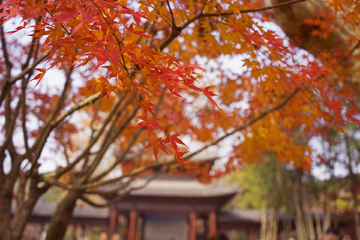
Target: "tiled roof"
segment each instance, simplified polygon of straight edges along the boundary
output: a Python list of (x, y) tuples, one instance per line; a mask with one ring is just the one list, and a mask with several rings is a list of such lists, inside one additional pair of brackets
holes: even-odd
[[(82, 218), (103, 219), (108, 219), (109, 217), (109, 212), (110, 212), (109, 208), (97, 208), (90, 206), (86, 204), (87, 205), (77, 206), (75, 207), (73, 215), (73, 218)], [(32, 215), (34, 217), (52, 217), (56, 209), (57, 205), (58, 204), (46, 202), (44, 199), (40, 198), (36, 204), (33, 210)], [(13, 214), (15, 211), (16, 203), (14, 200), (12, 206), (12, 210)]]
[[(234, 209), (234, 210), (226, 212), (221, 212), (219, 215), (219, 221), (222, 222), (232, 221), (236, 221), (243, 222), (241, 221), (247, 222), (249, 221), (261, 223), (261, 210), (257, 209)], [(294, 217), (289, 214), (284, 212), (278, 212), (277, 211), (276, 216), (278, 220), (291, 219)]]
[[(220, 181), (214, 181), (210, 184), (204, 184), (192, 179), (188, 179), (184, 180), (178, 179), (171, 180), (167, 179), (154, 179), (144, 187), (140, 189), (132, 191), (129, 196), (153, 196), (166, 197), (164, 196), (173, 197), (209, 197), (226, 196), (236, 194), (238, 191), (238, 187), (226, 184)], [(133, 187), (141, 186), (145, 184), (147, 180), (145, 179), (136, 179), (132, 184)]]

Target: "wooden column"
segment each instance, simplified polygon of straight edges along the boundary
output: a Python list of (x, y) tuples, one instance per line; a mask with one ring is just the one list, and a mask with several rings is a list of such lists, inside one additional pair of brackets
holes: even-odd
[(137, 215), (138, 215), (137, 211), (133, 210), (131, 210), (129, 216), (129, 222), (128, 226), (129, 226), (128, 232), (128, 236), (127, 240), (136, 240), (136, 231)]
[(189, 240), (196, 240), (196, 219), (197, 217), (195, 212), (193, 210), (189, 215)]
[(142, 217), (141, 232), (141, 240), (144, 240), (145, 224), (146, 224), (146, 215), (143, 215)]
[(117, 232), (118, 220), (118, 214), (116, 209), (112, 209), (110, 213), (109, 228), (109, 235), (110, 237)]
[(207, 237), (208, 233), (208, 217), (204, 217), (204, 223), (203, 221), (204, 227), (204, 237)]
[(250, 232), (251, 236), (251, 240), (257, 240), (257, 231), (255, 229), (251, 229), (251, 234)]
[(216, 212), (211, 212), (208, 217), (209, 221), (209, 228), (208, 237), (210, 237), (216, 234), (217, 228), (217, 219)]

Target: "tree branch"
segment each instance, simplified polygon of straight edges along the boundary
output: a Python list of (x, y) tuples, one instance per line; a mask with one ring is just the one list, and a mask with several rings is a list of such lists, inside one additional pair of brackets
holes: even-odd
[(7, 45), (5, 39), (5, 35), (3, 25), (2, 23), (0, 29), (0, 34), (2, 46), (3, 53), (5, 61), (6, 67), (6, 73), (9, 77), (10, 75), (10, 71), (13, 65), (12, 64), (9, 59), (9, 57), (7, 49)]
[(241, 14), (243, 13), (247, 13), (263, 11), (281, 7), (297, 3), (301, 2), (305, 2), (307, 0), (292, 0), (290, 1), (281, 3), (266, 7), (264, 7), (252, 9), (241, 10), (237, 12), (232, 12), (214, 13), (210, 13), (200, 14), (193, 18), (189, 20), (183, 25), (182, 24), (181, 29), (183, 29), (185, 28), (192, 23), (201, 18), (211, 17), (215, 17), (226, 16), (235, 15), (239, 13)]
[(130, 185), (130, 184), (134, 179), (134, 177), (130, 177), (126, 182), (117, 183), (116, 185), (118, 186), (114, 188), (114, 189), (102, 191), (84, 191), (84, 193), (89, 194), (95, 194), (103, 196), (107, 196), (119, 192), (117, 191), (123, 190)]
[(37, 65), (49, 56), (50, 50), (45, 52), (39, 57), (40, 58), (35, 59), (33, 63), (25, 68), (26, 69), (23, 69), (21, 73), (16, 76), (11, 78), (8, 82), (10, 83), (8, 84), (13, 84), (18, 80), (22, 78), (27, 74), (33, 70)]
[(28, 155), (31, 160), (31, 155), (29, 146), (28, 141), (28, 136), (26, 126), (26, 108), (27, 110), (26, 101), (26, 97), (25, 99), (26, 92), (27, 80), (24, 78), (23, 77), (22, 84), (22, 90), (20, 98), (22, 111), (22, 117), (21, 115), (22, 121), (22, 129), (24, 141), (26, 151), (26, 155)]
[(174, 16), (171, 8), (168, 0), (166, 0), (170, 13), (172, 21), (172, 26), (175, 27), (176, 27)]
[[(114, 169), (114, 167), (124, 161), (125, 158), (127, 154), (135, 143), (142, 130), (146, 129), (144, 127), (137, 130), (127, 147), (115, 161), (109, 168), (102, 173), (95, 177), (89, 180), (88, 182), (94, 182), (99, 180), (104, 177)], [(155, 108), (154, 113), (154, 117), (156, 116), (158, 112), (163, 101), (166, 89), (166, 86), (164, 86), (162, 92), (162, 93), (156, 107)]]
[(112, 132), (111, 128), (108, 135), (106, 138), (106, 140), (101, 147), (96, 157), (93, 162), (89, 167), (86, 174), (85, 175), (80, 181), (82, 183), (88, 179), (94, 171), (100, 162), (103, 156), (107, 150), (108, 148), (115, 140), (122, 131), (131, 121), (135, 116), (140, 107), (138, 105), (126, 119), (125, 122), (113, 130)]
[[(44, 182), (51, 184), (70, 190), (82, 190), (96, 187), (117, 182), (125, 178), (135, 176), (148, 170), (155, 168), (166, 166), (170, 166), (179, 163), (176, 161), (168, 161), (166, 162), (158, 163), (145, 166), (137, 168), (130, 172), (119, 177), (100, 182), (96, 182), (79, 185), (76, 186), (64, 184), (57, 181), (53, 178), (43, 178)], [(251, 120), (247, 123), (228, 133), (200, 149), (186, 156), (182, 159), (187, 160), (203, 151), (209, 147), (215, 145), (221, 141), (237, 132), (243, 130), (265, 117), (269, 114), (282, 108), (298, 93), (299, 89), (297, 87), (294, 92), (289, 96), (280, 104), (270, 109), (263, 112), (257, 117)]]
[(300, 88), (296, 88), (294, 92), (289, 96), (280, 104), (275, 107), (263, 112), (257, 117), (251, 120), (247, 123), (228, 133), (214, 141), (205, 146), (198, 150), (190, 154), (183, 158), (185, 160), (190, 158), (199, 153), (203, 151), (209, 147), (215, 145), (226, 138), (252, 125), (253, 124), (266, 116), (271, 113), (282, 108), (283, 107), (298, 93), (299, 89)]
[(92, 206), (97, 207), (105, 207), (110, 206), (121, 200), (127, 196), (133, 191), (136, 190), (141, 189), (147, 186), (157, 175), (155, 174), (152, 178), (148, 179), (145, 183), (138, 187), (133, 187), (127, 190), (122, 194), (109, 201), (105, 204), (98, 204), (93, 202), (84, 196), (80, 196), (80, 199)]
[[(69, 157), (66, 146), (63, 136), (63, 134), (62, 134), (60, 129), (57, 128), (56, 130), (59, 136), (59, 139), (64, 151), (65, 159), (67, 163), (68, 166), (70, 164)], [(69, 174), (71, 182), (74, 182), (74, 175), (72, 171), (70, 171)]]
[(3, 144), (0, 148), (0, 153), (1, 155), (12, 141), (13, 134), (16, 123), (16, 120), (20, 111), (21, 101), (19, 101), (13, 113), (12, 114), (11, 107), (11, 95), (10, 91), (8, 91), (5, 97), (5, 125), (6, 133), (5, 140)]
[[(127, 92), (120, 98), (118, 95), (117, 98), (119, 100), (115, 100), (115, 102), (112, 109), (111, 109), (109, 114), (107, 118), (104, 122), (102, 126), (95, 136), (81, 154), (69, 165), (64, 168), (60, 169), (57, 173), (55, 177), (57, 178), (63, 174), (64, 173), (70, 170), (83, 159), (86, 155), (90, 153), (90, 150), (100, 137), (111, 119), (117, 108), (122, 101), (125, 97)], [(100, 95), (100, 91), (97, 96), (94, 96), (94, 99), (99, 99), (104, 96), (106, 94)], [(87, 103), (86, 105), (91, 103), (93, 101), (91, 100), (87, 100), (86, 98)], [(132, 97), (131, 100), (133, 99)]]
[(180, 35), (182, 30), (183, 30), (187, 27), (192, 23), (202, 18), (211, 17), (215, 17), (226, 16), (235, 15), (239, 13), (246, 13), (263, 11), (285, 6), (297, 3), (307, 1), (305, 0), (292, 0), (290, 1), (278, 4), (271, 6), (259, 8), (243, 10), (241, 10), (238, 12), (234, 12), (214, 13), (206, 13), (204, 14), (202, 13), (193, 18), (189, 20), (180, 27), (173, 25), (171, 34), (162, 42), (158, 48), (162, 52), (174, 39)]
[(53, 121), (52, 121), (51, 125), (54, 127), (56, 127), (62, 120), (76, 111), (90, 104), (92, 104), (106, 95), (106, 93), (101, 94), (101, 91), (90, 96), (84, 100), (80, 102), (64, 113), (62, 114)]
[(33, 172), (36, 165), (35, 163), (40, 155), (42, 151), (47, 139), (53, 128), (52, 124), (51, 124), (57, 114), (58, 114), (62, 107), (66, 99), (69, 90), (71, 86), (71, 74), (74, 69), (74, 65), (73, 67), (72, 65), (68, 71), (66, 71), (66, 79), (65, 81), (63, 90), (57, 102), (52, 110), (39, 134), (39, 136), (36, 140), (31, 149), (31, 152), (34, 152), (34, 157), (32, 161), (32, 165), (30, 170), (30, 174)]
[(125, 159), (125, 157), (130, 150), (133, 145), (134, 145), (142, 130), (146, 128), (139, 128), (133, 136), (129, 143), (127, 147), (121, 154), (114, 162), (109, 168), (100, 174), (89, 180), (88, 182), (94, 182), (99, 180), (104, 177), (109, 173), (119, 164)]

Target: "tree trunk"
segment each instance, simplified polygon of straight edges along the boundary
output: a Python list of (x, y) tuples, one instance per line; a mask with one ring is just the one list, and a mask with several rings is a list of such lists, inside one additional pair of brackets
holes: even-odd
[(329, 195), (326, 202), (325, 214), (325, 218), (323, 224), (323, 231), (325, 232), (331, 225), (331, 200)]
[[(23, 195), (21, 200), (17, 199), (17, 208), (12, 220), (11, 239), (14, 240), (19, 240), (22, 238), (23, 232), (30, 218), (33, 209), (40, 196), (50, 187), (48, 186), (43, 186), (42, 188), (38, 188), (37, 185), (38, 181), (36, 179), (32, 178), (30, 181), (29, 196), (25, 201), (25, 195), (24, 197)], [(18, 190), (18, 194), (20, 194), (19, 192)], [(25, 188), (25, 183), (24, 186)]]
[(321, 239), (323, 232), (321, 225), (321, 219), (318, 211), (315, 211), (314, 216), (315, 214), (315, 218), (316, 228), (317, 239)]
[(261, 227), (260, 236), (260, 240), (265, 240), (266, 238), (267, 218), (268, 220), (267, 215), (267, 210), (265, 201), (262, 201), (261, 206)]
[(354, 203), (353, 206), (353, 211), (355, 224), (356, 236), (356, 240), (360, 240), (360, 222), (358, 210), (359, 204), (357, 193), (356, 189), (359, 183), (358, 175), (354, 173), (352, 163), (353, 161), (358, 162), (359, 159), (352, 159), (350, 146), (351, 146), (350, 140), (348, 136), (344, 134), (344, 138), (346, 145), (347, 154), (349, 161), (347, 165), (349, 172), (348, 178), (350, 181), (351, 191)]
[(0, 240), (11, 240), (11, 205), (14, 193), (14, 185), (19, 172), (20, 165), (23, 160), (15, 153), (14, 149), (11, 145), (8, 150), (11, 161), (11, 170), (7, 175), (3, 171), (3, 166), (4, 160), (6, 156), (4, 153), (0, 153), (0, 185), (1, 183), (0, 192), (0, 212), (1, 216), (0, 221)]
[(47, 234), (46, 239), (47, 240), (61, 240), (64, 238), (66, 230), (72, 218), (72, 214), (75, 207), (77, 198), (80, 196), (80, 192), (76, 191), (69, 191), (69, 192), (65, 198), (61, 201), (56, 210), (51, 220)]
[(307, 235), (305, 229), (304, 219), (302, 211), (302, 209), (300, 201), (300, 195), (298, 189), (299, 188), (296, 183), (294, 186), (294, 200), (296, 212), (296, 230), (298, 238), (299, 239), (303, 239), (307, 237)]
[(4, 177), (5, 181), (2, 181), (2, 185), (0, 189), (0, 211), (1, 215), (0, 226), (0, 239), (3, 240), (11, 240), (11, 230), (10, 226), (11, 216), (11, 205), (13, 194), (14, 180), (13, 182), (10, 178)]
[(303, 203), (305, 206), (305, 220), (307, 227), (307, 232), (310, 239), (310, 240), (314, 240), (316, 239), (314, 226), (313, 221), (312, 213), (311, 204), (309, 204), (310, 200), (306, 191), (305, 188), (302, 188)]
[(352, 194), (354, 202), (353, 207), (353, 211), (355, 223), (356, 235), (356, 239), (359, 240), (360, 240), (360, 220), (358, 210), (359, 202), (357, 198), (356, 189), (353, 188), (352, 190)]
[(290, 238), (291, 229), (292, 225), (292, 221), (291, 218), (289, 219), (284, 219), (283, 222), (284, 235), (284, 239), (286, 239), (286, 240)]
[(276, 212), (274, 208), (271, 208), (270, 211), (269, 227), (267, 236), (268, 236), (267, 240), (275, 240), (277, 239), (278, 227), (278, 222), (276, 218)]

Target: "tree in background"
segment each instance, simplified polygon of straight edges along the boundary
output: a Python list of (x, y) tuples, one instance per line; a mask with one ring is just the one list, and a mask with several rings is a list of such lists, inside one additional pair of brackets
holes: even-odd
[[(349, 124), (341, 131), (339, 131), (334, 128), (330, 130), (329, 134), (321, 136), (322, 151), (317, 162), (318, 166), (325, 166), (327, 173), (331, 176), (329, 181), (333, 187), (331, 192), (333, 192), (332, 200), (340, 200), (341, 202), (342, 195), (339, 191), (345, 191), (349, 192), (351, 196), (351, 200), (347, 199), (346, 202), (351, 204), (346, 204), (343, 206), (336, 206), (338, 207), (343, 211), (351, 210), (353, 213), (357, 238), (360, 239), (360, 222), (358, 209), (359, 207), (358, 197), (359, 193), (359, 168), (360, 144), (359, 125)], [(340, 177), (336, 176), (335, 174), (336, 168), (340, 173)], [(330, 193), (328, 197), (332, 197)]]
[[(37, 199), (53, 185), (66, 190), (66, 194), (59, 204), (50, 224), (47, 239), (62, 239), (78, 198), (97, 207), (113, 204), (134, 188), (129, 185), (135, 177), (148, 170), (176, 164), (183, 166), (194, 165), (187, 161), (197, 154), (227, 138), (232, 138), (233, 152), (225, 167), (226, 171), (237, 169), (244, 163), (259, 162), (265, 153), (275, 152), (277, 161), (306, 169), (311, 167), (310, 147), (300, 144), (292, 137), (296, 131), (312, 136), (327, 126), (340, 125), (347, 121), (359, 122), (354, 116), (358, 112), (354, 94), (344, 82), (348, 80), (347, 68), (340, 64), (348, 58), (349, 51), (339, 51), (335, 57), (319, 56), (322, 63), (303, 53), (272, 30), (263, 26), (269, 21), (257, 12), (280, 8), (302, 1), (296, 0), (264, 7), (258, 2), (234, 1), (151, 1), (73, 0), (52, 1), (22, 0), (0, 1), (1, 33), (1, 70), (0, 115), (1, 127), (0, 166), (0, 212), (2, 216), (0, 223), (0, 239), (19, 240)], [(49, 173), (39, 172), (39, 168), (47, 158), (56, 158), (63, 157), (56, 171)], [(88, 195), (109, 194), (123, 190), (123, 194), (112, 201), (102, 204), (94, 203)], [(185, 137), (201, 146), (187, 154), (183, 146)], [(222, 65), (225, 58), (234, 61), (240, 56), (242, 63), (234, 63), (234, 70)], [(208, 169), (197, 167), (194, 171), (209, 178)], [(117, 186), (110, 191), (100, 192), (99, 187), (110, 184)], [(11, 202), (16, 199), (16, 210), (11, 218)], [(335, 12), (341, 1), (334, 1), (335, 5)], [(217, 171), (212, 176), (219, 176), (224, 171)], [(16, 181), (20, 186), (14, 188)]]
[[(300, 239), (319, 239), (323, 234), (332, 224), (337, 227), (338, 222), (337, 215), (352, 211), (355, 224), (356, 236), (358, 236), (359, 222), (358, 200), (359, 190), (359, 134), (358, 125), (350, 124), (345, 127), (343, 131), (338, 131), (335, 127), (331, 128), (319, 138), (317, 138), (317, 144), (321, 146), (319, 154), (317, 158), (313, 163), (317, 168), (324, 167), (322, 174), (328, 175), (328, 180), (318, 180), (319, 174), (315, 174), (299, 169), (294, 169), (290, 164), (282, 164), (276, 161), (276, 155), (266, 155), (261, 162), (245, 166), (240, 172), (235, 172), (230, 175), (229, 181), (233, 183), (238, 183), (242, 189), (242, 194), (237, 197), (231, 207), (244, 208), (267, 209), (283, 210), (296, 216), (295, 222), (296, 234)], [(272, 236), (268, 237), (266, 229), (268, 224), (270, 214), (263, 210), (262, 216), (268, 221), (262, 221), (262, 239), (273, 239)], [(263, 207), (262, 202), (270, 203)]]
[[(276, 162), (276, 154), (266, 154), (263, 158), (261, 162), (248, 165), (238, 172), (234, 172), (228, 176), (228, 182), (239, 184), (241, 188), (241, 194), (238, 194), (230, 205), (232, 207), (244, 209), (261, 209), (261, 224), (260, 239), (269, 240), (276, 239), (278, 231), (278, 223), (277, 214), (279, 210), (291, 212), (287, 207), (288, 201), (285, 201), (289, 196), (286, 186), (286, 179), (283, 179), (281, 172), (283, 167), (282, 165)], [(288, 222), (284, 221), (284, 226), (288, 226)], [(286, 238), (290, 238), (289, 234), (287, 234)], [(291, 219), (290, 221), (290, 228), (291, 226)]]

